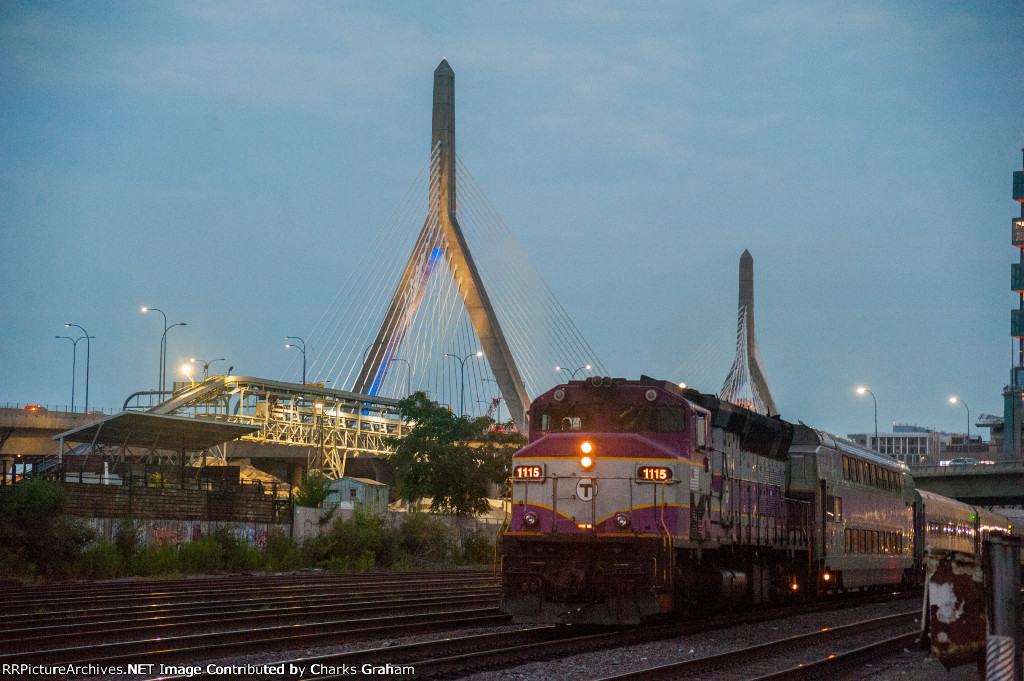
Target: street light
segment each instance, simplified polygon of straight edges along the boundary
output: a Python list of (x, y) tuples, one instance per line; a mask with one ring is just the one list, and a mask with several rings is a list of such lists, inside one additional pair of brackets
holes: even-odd
[(856, 389), (857, 393), (862, 395), (866, 393), (871, 395), (874, 403), (874, 425), (875, 429), (874, 450), (879, 452), (878, 441), (877, 412), (877, 401), (875, 396), (872, 391), (862, 386)]
[(589, 364), (584, 365), (586, 366), (579, 367), (574, 370), (571, 370), (565, 367), (555, 365), (555, 372), (565, 371), (569, 372), (573, 380), (575, 380), (576, 374), (578, 371), (585, 370), (589, 371), (593, 367)]
[(464, 414), (464, 367), (466, 360), (474, 356), (479, 357), (483, 356), (483, 351), (478, 351), (473, 355), (468, 355), (464, 358), (456, 354), (450, 353), (444, 353), (444, 357), (452, 357), (459, 360), (461, 365), (460, 375), (461, 379), (460, 404), (460, 416)]
[(168, 329), (166, 314), (160, 309), (143, 306), (140, 310), (144, 313), (151, 311), (155, 311), (160, 312), (163, 318), (164, 327), (163, 334), (161, 337), (159, 357), (158, 388), (162, 393), (163, 389), (166, 368), (166, 362), (165, 345), (167, 329)]
[(86, 388), (84, 412), (88, 412), (89, 377), (90, 373), (91, 339), (92, 338), (84, 328), (78, 324), (64, 323), (65, 328), (75, 327), (80, 329), (85, 335), (87, 343), (87, 357), (86, 380)]
[(193, 363), (198, 362), (203, 363), (204, 381), (208, 378), (208, 369), (214, 362), (219, 361), (225, 361), (225, 358), (220, 358), (207, 362), (200, 358), (191, 358), (189, 361)]
[(189, 377), (191, 386), (194, 386), (194, 376), (193, 371), (194, 367), (192, 363), (182, 364), (180, 371), (185, 375)]
[(72, 377), (71, 409), (74, 413), (75, 380), (76, 366), (77, 342), (86, 337), (84, 336), (77, 338), (79, 339), (74, 339), (68, 336), (54, 336), (58, 339), (64, 338), (67, 339), (73, 343), (73, 354)]
[(306, 350), (305, 341), (303, 338), (299, 337), (286, 336), (286, 340), (299, 340), (302, 344), (301, 346), (292, 344), (286, 344), (286, 348), (294, 347), (301, 351), (303, 358), (302, 383), (304, 386), (306, 383)]
[(964, 406), (967, 410), (967, 438), (965, 441), (965, 456), (968, 455), (970, 443), (970, 411), (967, 403), (955, 396), (949, 397), (949, 402), (954, 404), (958, 402)]

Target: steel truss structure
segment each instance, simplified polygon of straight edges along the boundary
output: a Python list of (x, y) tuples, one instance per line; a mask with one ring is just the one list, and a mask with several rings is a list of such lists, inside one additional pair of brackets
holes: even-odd
[(257, 442), (300, 446), (308, 448), (307, 470), (317, 470), (332, 479), (343, 477), (348, 456), (382, 457), (390, 453), (386, 439), (403, 437), (407, 431), (398, 412), (398, 400), (364, 395), (315, 385), (290, 383), (244, 376), (216, 376), (190, 386), (163, 403), (146, 411), (153, 414), (185, 416), (243, 424), (260, 429), (241, 438)]

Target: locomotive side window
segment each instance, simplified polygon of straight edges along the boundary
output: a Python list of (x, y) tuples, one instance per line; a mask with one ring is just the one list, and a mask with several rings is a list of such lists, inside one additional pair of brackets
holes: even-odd
[(696, 423), (697, 421), (697, 430), (696, 434), (697, 444), (698, 447), (705, 447), (707, 443), (707, 429), (705, 416), (702, 414), (697, 416)]

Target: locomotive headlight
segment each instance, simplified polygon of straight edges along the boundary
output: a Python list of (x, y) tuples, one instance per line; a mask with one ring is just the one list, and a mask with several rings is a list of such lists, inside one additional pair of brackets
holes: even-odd
[(594, 463), (592, 458), (588, 456), (584, 456), (580, 458), (579, 462), (582, 468), (586, 469), (590, 469)]
[(620, 513), (615, 515), (615, 523), (618, 528), (622, 529), (626, 529), (630, 524), (630, 520), (628, 516), (622, 513)]
[(524, 515), (523, 520), (524, 524), (531, 527), (535, 526), (538, 522), (538, 518), (536, 514), (532, 512), (529, 512)]
[(580, 449), (583, 454), (590, 454), (593, 449), (592, 443), (585, 441), (580, 445)]

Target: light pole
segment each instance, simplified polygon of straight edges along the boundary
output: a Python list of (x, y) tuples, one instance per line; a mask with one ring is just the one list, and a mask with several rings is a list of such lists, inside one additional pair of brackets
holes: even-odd
[(392, 363), (398, 361), (404, 362), (407, 367), (407, 385), (406, 398), (411, 394), (411, 366), (408, 361), (402, 358), (394, 358), (389, 361)]
[(964, 406), (967, 410), (967, 438), (965, 441), (965, 456), (968, 455), (970, 443), (970, 411), (967, 403), (955, 396), (949, 397), (949, 402), (954, 404), (958, 402)]
[(194, 363), (199, 362), (203, 364), (204, 382), (208, 377), (208, 369), (214, 362), (219, 361), (225, 361), (225, 358), (220, 358), (207, 362), (200, 358), (191, 358), (190, 362)]
[(164, 392), (166, 375), (166, 358), (167, 360), (166, 342), (167, 334), (169, 330), (177, 326), (184, 326), (188, 323), (181, 322), (168, 326), (164, 332), (161, 341), (161, 346), (163, 351), (162, 360), (162, 364), (163, 372), (162, 372), (160, 389), (161, 393)]
[(456, 354), (450, 353), (444, 353), (444, 357), (452, 357), (459, 360), (461, 365), (460, 375), (461, 379), (460, 400), (460, 416), (464, 415), (464, 368), (466, 360), (474, 356), (478, 357), (482, 357), (483, 355), (482, 351), (478, 351), (473, 355), (468, 355), (464, 358)]
[(158, 375), (158, 382), (157, 386), (160, 391), (163, 391), (166, 364), (165, 359), (165, 343), (167, 330), (168, 328), (166, 314), (161, 309), (144, 306), (140, 308), (143, 313), (150, 311), (159, 311), (163, 318), (164, 328), (162, 338), (161, 336)]
[(77, 342), (86, 337), (84, 336), (77, 338), (79, 339), (74, 339), (68, 336), (55, 336), (55, 338), (60, 339), (62, 338), (67, 339), (73, 343), (73, 355), (72, 374), (71, 411), (74, 412), (75, 386), (76, 360), (77, 348)]
[(877, 401), (875, 396), (872, 391), (862, 386), (857, 388), (857, 393), (862, 395), (866, 393), (871, 395), (874, 403), (874, 424), (875, 432), (874, 445), (873, 449), (879, 452), (878, 443), (877, 411)]
[(226, 358), (219, 358), (210, 361), (204, 365), (204, 379), (208, 377), (208, 372), (207, 374), (209, 368), (214, 362), (219, 361), (226, 361)]
[(89, 377), (90, 375), (91, 337), (83, 327), (77, 324), (67, 323), (63, 325), (67, 328), (74, 327), (78, 328), (82, 331), (87, 342), (87, 357), (86, 380), (86, 387), (84, 412), (88, 412)]
[(300, 341), (303, 345), (286, 344), (286, 348), (294, 347), (300, 350), (302, 354), (303, 360), (302, 380), (302, 384), (306, 385), (306, 349), (305, 340), (300, 337), (286, 336), (286, 340), (292, 340), (292, 339)]
[(574, 370), (571, 370), (566, 367), (563, 367), (559, 365), (555, 365), (555, 371), (560, 372), (564, 371), (570, 373), (573, 381), (574, 379), (575, 381), (576, 373), (582, 370), (590, 371), (593, 367), (589, 364), (584, 365), (586, 366), (579, 367)]

